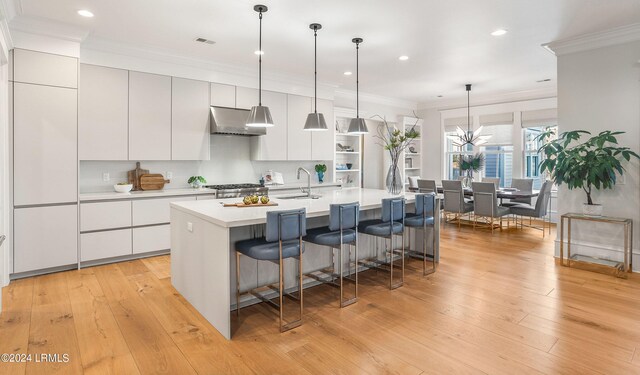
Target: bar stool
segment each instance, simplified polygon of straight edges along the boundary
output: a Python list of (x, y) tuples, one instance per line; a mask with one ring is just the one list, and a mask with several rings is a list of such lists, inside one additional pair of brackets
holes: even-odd
[[(329, 226), (311, 229), (307, 231), (307, 235), (303, 239), (304, 241), (323, 246), (328, 246), (330, 250), (333, 265), (329, 274), (330, 279), (323, 278), (327, 273), (325, 269), (324, 275), (320, 276), (314, 273), (310, 273), (305, 276), (307, 276), (340, 289), (340, 307), (344, 307), (355, 303), (358, 299), (358, 269), (357, 265), (358, 253), (358, 241), (357, 228), (359, 220), (359, 202), (345, 204), (330, 204), (330, 221)], [(348, 273), (347, 280), (353, 281), (355, 286), (354, 295), (352, 298), (345, 300), (343, 288), (343, 244), (349, 245), (349, 250)], [(339, 284), (335, 283), (336, 278), (334, 256), (334, 249), (338, 250), (339, 273), (336, 277), (339, 278)], [(351, 268), (351, 250), (353, 246), (355, 249), (355, 271), (353, 280), (348, 277), (352, 275)]]
[[(404, 281), (405, 244), (404, 231), (405, 203), (405, 198), (387, 198), (382, 200), (382, 212), (381, 219), (368, 220), (361, 222), (358, 226), (358, 231), (375, 237), (384, 238), (385, 249), (386, 247), (386, 240), (390, 239), (390, 246), (385, 252), (389, 254), (389, 262), (385, 263), (377, 259), (377, 250), (375, 259), (368, 261), (359, 262), (368, 267), (379, 269), (390, 272), (390, 280), (389, 289), (395, 289), (403, 285)], [(394, 283), (393, 277), (394, 269), (394, 257), (396, 253), (401, 253), (401, 282)], [(394, 249), (393, 244), (393, 239), (394, 235), (402, 235), (402, 245), (400, 249)], [(382, 268), (383, 265), (388, 266), (390, 269)]]
[[(434, 211), (436, 200), (436, 193), (429, 193), (427, 194), (416, 194), (415, 212), (414, 214), (408, 213), (404, 221), (404, 223), (408, 230), (411, 228), (417, 229), (421, 227), (423, 236), (422, 241), (422, 253), (409, 249), (408, 251), (410, 256), (415, 256), (423, 260), (423, 275), (428, 275), (434, 273), (436, 270), (436, 240)], [(433, 228), (433, 233), (432, 244), (433, 254), (432, 256), (427, 254), (427, 237), (426, 239), (427, 228)], [(432, 257), (432, 269), (427, 273), (427, 258)]]
[[(258, 287), (245, 292), (254, 296), (279, 310), (280, 331), (283, 332), (302, 325), (303, 306), (302, 269), (302, 255), (304, 248), (302, 239), (306, 234), (306, 209), (302, 209), (267, 212), (266, 223), (266, 235), (263, 237), (236, 242), (236, 315), (239, 315), (240, 295), (240, 256), (244, 255), (258, 261), (268, 261), (278, 264), (279, 274), (279, 281), (276, 288), (273, 284), (267, 286), (279, 293), (279, 303), (274, 303), (271, 298), (267, 298), (257, 291)], [(285, 291), (285, 284), (283, 268), (284, 260), (288, 258), (298, 258), (298, 273), (299, 277), (297, 281), (298, 293), (297, 297)], [(285, 296), (299, 301), (299, 319), (285, 323), (283, 317), (283, 300)]]

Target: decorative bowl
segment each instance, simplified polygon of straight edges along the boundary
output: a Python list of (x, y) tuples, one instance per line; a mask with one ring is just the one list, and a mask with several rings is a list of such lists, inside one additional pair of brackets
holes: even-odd
[(127, 193), (131, 191), (133, 187), (133, 185), (131, 184), (121, 185), (115, 184), (117, 185), (113, 185), (115, 191), (119, 193)]
[(346, 163), (346, 165), (347, 169), (351, 170), (350, 169), (352, 168), (353, 164), (351, 163)]

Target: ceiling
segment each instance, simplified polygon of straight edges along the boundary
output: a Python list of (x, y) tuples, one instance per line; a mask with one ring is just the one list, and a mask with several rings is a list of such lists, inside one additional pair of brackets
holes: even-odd
[[(263, 20), (264, 71), (313, 80), (313, 33), (307, 25), (318, 21), (323, 27), (318, 36), (318, 80), (345, 90), (355, 90), (355, 74), (347, 78), (343, 71), (355, 71), (355, 47), (351, 40), (355, 36), (365, 38), (360, 50), (360, 87), (362, 92), (421, 103), (435, 100), (465, 97), (464, 83), (474, 83), (473, 94), (498, 95), (504, 93), (555, 89), (556, 58), (540, 44), (633, 23), (640, 21), (640, 1), (634, 0), (388, 0), (264, 0), (269, 9)], [(150, 49), (196, 59), (255, 69), (257, 63), (258, 17), (252, 8), (258, 0), (108, 0), (12, 0), (15, 5), (18, 21), (21, 17), (57, 21), (86, 31), (85, 44), (101, 41)], [(89, 9), (96, 15), (92, 19), (77, 16), (78, 9)], [(506, 36), (494, 37), (489, 34), (497, 28), (508, 29)], [(197, 36), (216, 41), (213, 45), (193, 42)], [(399, 55), (409, 55), (409, 61), (398, 61)], [(535, 82), (550, 78), (551, 82)]]

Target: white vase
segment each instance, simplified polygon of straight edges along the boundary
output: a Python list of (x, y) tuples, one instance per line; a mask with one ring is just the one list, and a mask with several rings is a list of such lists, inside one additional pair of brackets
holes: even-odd
[(583, 207), (583, 213), (584, 215), (593, 216), (602, 216), (603, 208), (604, 207), (600, 204), (596, 204), (590, 205), (584, 202)]

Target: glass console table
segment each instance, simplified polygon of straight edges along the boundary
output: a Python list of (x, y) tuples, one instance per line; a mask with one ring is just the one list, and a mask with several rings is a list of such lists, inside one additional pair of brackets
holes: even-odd
[[(627, 274), (632, 271), (632, 257), (633, 223), (632, 219), (601, 216), (592, 216), (575, 213), (562, 214), (560, 221), (560, 262), (563, 266), (579, 268), (597, 272), (611, 274), (621, 278), (627, 278)], [(624, 226), (624, 237), (623, 262), (617, 261), (578, 254), (571, 254), (571, 224), (573, 220), (577, 220), (615, 224), (619, 224)], [(564, 260), (564, 239), (565, 219), (567, 222), (567, 261)]]

